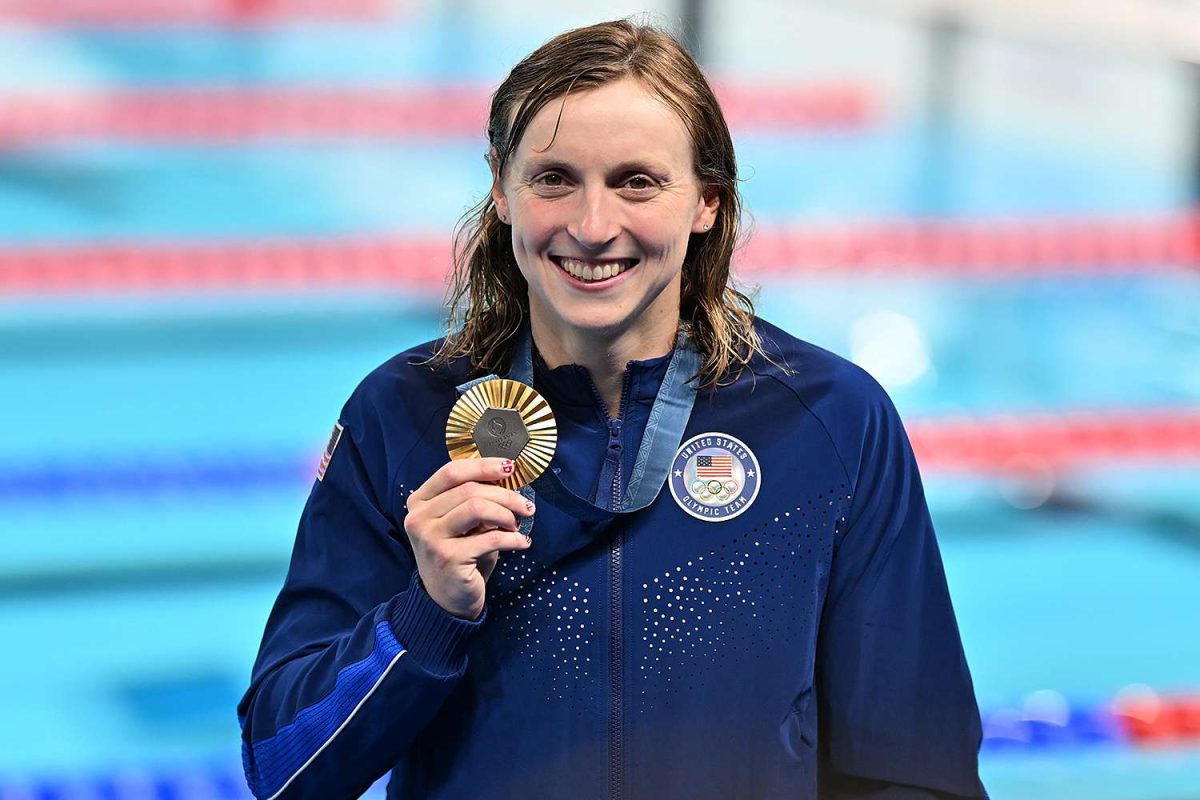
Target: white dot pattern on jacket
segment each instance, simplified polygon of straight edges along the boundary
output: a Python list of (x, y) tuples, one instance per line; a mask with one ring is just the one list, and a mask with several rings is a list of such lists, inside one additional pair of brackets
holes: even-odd
[[(772, 639), (762, 621), (796, 613), (791, 606), (794, 589), (815, 582), (814, 560), (827, 564), (834, 536), (829, 535), (845, 522), (844, 514), (850, 500), (843, 484), (789, 509), (771, 514), (752, 529), (730, 530), (730, 534), (631, 587), (625, 611), (628, 624), (635, 626), (634, 646), (624, 653), (633, 666), (635, 682), (640, 676), (654, 683), (698, 680), (697, 664), (719, 657), (737, 663), (755, 653), (772, 649)], [(503, 553), (489, 584), (491, 614), (495, 623), (506, 625), (517, 655), (553, 665), (542, 677), (547, 699), (570, 700), (581, 684), (603, 678), (607, 665), (587, 656), (587, 643), (608, 630), (593, 591), (573, 577), (538, 561), (536, 539), (533, 550)]]
[[(552, 569), (526, 582), (519, 592), (502, 597), (495, 602), (493, 610), (512, 626), (518, 655), (548, 654), (558, 669), (550, 674), (545, 685), (549, 698), (563, 700), (570, 697), (575, 680), (588, 674), (592, 662), (582, 646), (590, 639), (592, 628), (591, 589), (570, 577)], [(496, 572), (512, 573), (504, 577), (522, 584), (534, 575), (535, 568), (526, 550), (503, 554)], [(512, 613), (516, 606), (537, 609), (535, 614)]]
[(694, 661), (710, 659), (716, 649), (736, 664), (750, 654), (771, 650), (773, 639), (757, 621), (794, 613), (787, 605), (792, 595), (784, 590), (789, 585), (807, 586), (815, 573), (809, 568), (815, 558), (827, 563), (833, 538), (825, 534), (831, 524), (844, 524), (844, 505), (851, 497), (834, 489), (771, 517), (756, 527), (714, 545), (711, 549), (642, 583), (640, 636), (643, 646), (637, 667), (640, 675), (658, 675), (669, 684), (673, 679), (695, 682)]

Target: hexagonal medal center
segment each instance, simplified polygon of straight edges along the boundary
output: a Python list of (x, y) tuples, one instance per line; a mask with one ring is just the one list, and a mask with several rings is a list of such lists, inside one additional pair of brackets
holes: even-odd
[(511, 409), (500, 409), (488, 407), (473, 428), (472, 435), (481, 455), (485, 457), (500, 457), (514, 459), (518, 457), (529, 440), (528, 432), (519, 413)]

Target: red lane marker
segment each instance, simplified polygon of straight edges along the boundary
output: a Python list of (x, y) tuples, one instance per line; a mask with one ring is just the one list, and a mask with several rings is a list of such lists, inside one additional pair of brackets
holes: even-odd
[(450, 242), (431, 238), (413, 240), (307, 241), (225, 244), (158, 245), (152, 244), (30, 248), (0, 251), (0, 295), (58, 294), (73, 293), (93, 294), (135, 291), (220, 291), (390, 287), (407, 289), (440, 287), (450, 262)]
[(756, 231), (741, 258), (758, 275), (790, 275), (850, 271), (876, 274), (914, 270), (958, 276), (1012, 274), (1128, 273), (1132, 267), (1189, 268), (1200, 264), (1200, 213), (1186, 212), (1155, 217), (1012, 220), (942, 220), (800, 226)]
[[(81, 93), (8, 94), (0, 97), (0, 146), (43, 143), (50, 140), (106, 138), (195, 143), (314, 137), (484, 136), (491, 89), (476, 85), (419, 86), (377, 89), (331, 88), (256, 88), (204, 87)], [(727, 84), (718, 88), (730, 125), (742, 129), (799, 131), (862, 129), (874, 121), (875, 109), (866, 89), (849, 85), (765, 87)]]
[(173, 25), (252, 25), (304, 21), (370, 21), (382, 18), (387, 14), (387, 0), (4, 0), (0, 5), (0, 22), (54, 26), (150, 26)]
[[(736, 256), (739, 273), (751, 279), (850, 273), (910, 275), (998, 276), (1130, 274), (1194, 269), (1200, 260), (1200, 214), (1185, 213), (1154, 220), (1095, 220), (996, 224), (929, 222), (758, 229), (748, 248)], [(246, 289), (396, 286), (411, 289), (441, 286), (450, 263), (449, 235), (337, 240), (169, 244), (53, 245), (0, 248), (0, 295), (120, 292), (130, 290)]]
[(905, 423), (920, 465), (933, 470), (1015, 474), (1058, 472), (1086, 463), (1109, 461), (1195, 462), (1200, 466), (1200, 409), (1154, 409), (1087, 413), (1075, 411), (1059, 414), (1029, 414), (955, 420), (945, 418)]
[(1151, 746), (1165, 746), (1200, 740), (1200, 696), (1159, 696), (1148, 690), (1139, 696), (1126, 699), (1119, 699), (1112, 704), (1111, 710), (1131, 739), (1139, 744)]
[(475, 86), (443, 86), (390, 89), (244, 89), (222, 88), (184, 89), (68, 95), (22, 95), (0, 99), (0, 145), (30, 144), (63, 139), (124, 139), (189, 143), (227, 143), (251, 140), (308, 137), (395, 137), (427, 135), (482, 136), (488, 100), (487, 92)]
[(879, 124), (881, 113), (875, 94), (869, 87), (850, 83), (795, 85), (757, 85), (715, 81), (714, 89), (730, 127), (735, 129), (790, 132), (801, 131), (860, 131)]

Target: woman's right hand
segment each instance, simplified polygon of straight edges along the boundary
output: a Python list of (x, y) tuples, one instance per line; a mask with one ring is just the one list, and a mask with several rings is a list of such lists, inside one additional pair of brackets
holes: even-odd
[(500, 458), (450, 460), (408, 497), (404, 526), (411, 542), (421, 580), (429, 596), (441, 607), (454, 616), (469, 620), (476, 620), (482, 612), (485, 600), (485, 583), (497, 563), (500, 550), (526, 550), (531, 544), (530, 538), (518, 532), (518, 516), (531, 516), (535, 509), (521, 494), (492, 483), (512, 473), (513, 461)]

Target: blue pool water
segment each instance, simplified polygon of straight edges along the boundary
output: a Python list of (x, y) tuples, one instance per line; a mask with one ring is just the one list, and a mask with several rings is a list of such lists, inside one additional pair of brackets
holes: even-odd
[[(401, 232), (445, 232), (488, 188), (488, 174), (482, 166), (483, 140), (457, 139), (442, 143), (419, 139), (402, 142), (288, 142), (205, 147), (75, 141), (0, 153), (0, 224), (7, 242), (84, 241), (364, 235)], [(803, 135), (790, 139), (752, 134), (739, 135), (736, 142), (747, 208), (759, 225), (837, 220), (849, 217), (896, 218), (919, 214), (971, 217), (1049, 213), (1144, 213), (1174, 209), (1182, 201), (1187, 180), (1120, 164), (1098, 172), (1092, 162), (1043, 148), (959, 145), (954, 168), (924, 163), (921, 132), (902, 130), (851, 136)], [(939, 186), (936, 195), (924, 189), (930, 182)]]
[[(346, 292), (86, 298), (0, 298), (0, 417), (7, 421), (0, 457), (0, 641), (18, 643), (0, 665), (0, 798), (15, 797), (34, 778), (78, 780), (161, 769), (196, 797), (241, 796), (235, 704), (244, 687), (328, 429), (357, 381), (391, 354), (439, 334), (438, 295), (425, 289), (401, 296)], [(1079, 706), (1098, 707), (1130, 683), (1170, 692), (1200, 691), (1200, 462), (1139, 464), (1116, 461), (1060, 476), (1058, 491), (1080, 502), (1019, 510), (994, 480), (926, 470), (926, 487), (979, 700), (984, 711), (1019, 706), (1032, 691), (1053, 690)], [(888, 388), (906, 421), (934, 421), (945, 415), (1200, 408), (1200, 277), (1149, 273), (1121, 277), (1027, 278), (774, 278), (760, 294), (760, 314), (801, 337), (853, 358), (861, 322), (884, 318), (910, 321), (927, 369)], [(213, 146), (91, 141), (0, 149), (0, 247), (87, 242), (448, 234), (458, 216), (487, 186), (480, 139), (444, 141), (341, 141)], [(1090, 160), (1066, 142), (955, 140), (952, 150), (931, 155), (919, 126), (899, 125), (839, 136), (737, 134), (747, 203), (759, 225), (929, 214), (971, 216), (1172, 211), (1186, 202), (1186, 176)], [(491, 81), (550, 29), (514, 32), (502, 49), (447, 49), (447, 41), (481, 35), (438, 17), (383, 29), (290, 27), (276, 32), (0, 32), (0, 70), (34, 46), (51, 57), (34, 77), (47, 85), (337, 84), (443, 80)], [(1200, 796), (1200, 746), (1151, 749), (1111, 744), (1050, 750), (984, 750), (981, 770), (994, 799), (1178, 800)]]

